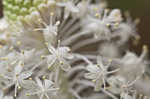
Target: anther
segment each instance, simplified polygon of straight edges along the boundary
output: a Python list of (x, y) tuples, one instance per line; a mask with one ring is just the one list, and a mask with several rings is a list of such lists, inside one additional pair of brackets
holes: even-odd
[(54, 13), (52, 12), (51, 11), (50, 16), (54, 16)]
[(21, 86), (18, 86), (18, 90), (22, 89), (21, 88)]
[(42, 79), (45, 80), (46, 78), (46, 76), (42, 76)]
[(108, 27), (112, 26), (108, 23), (105, 25)]
[(147, 52), (148, 50), (148, 46), (147, 45), (143, 45), (143, 51)]
[(2, 44), (1, 46), (0, 44), (0, 48), (3, 48)]
[(140, 18), (136, 18), (134, 22), (137, 26), (140, 22)]
[(12, 46), (8, 49), (11, 51), (15, 48)]
[(98, 13), (97, 13), (94, 15), (98, 18), (100, 18), (100, 14)]
[(62, 61), (58, 62), (62, 65), (64, 65), (64, 62)]
[(30, 80), (32, 80), (31, 76), (29, 79)]
[(46, 57), (43, 55), (40, 56), (41, 59), (45, 59)]
[(21, 41), (17, 41), (17, 45), (20, 46), (21, 45)]

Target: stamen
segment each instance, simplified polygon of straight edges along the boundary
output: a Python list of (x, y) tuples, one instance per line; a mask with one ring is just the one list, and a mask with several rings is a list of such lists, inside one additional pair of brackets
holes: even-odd
[(46, 76), (42, 76), (42, 79), (45, 80), (46, 78)]

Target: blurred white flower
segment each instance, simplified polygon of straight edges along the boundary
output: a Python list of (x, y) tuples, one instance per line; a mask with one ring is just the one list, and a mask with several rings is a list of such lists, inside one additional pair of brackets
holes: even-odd
[(99, 56), (97, 60), (97, 65), (95, 64), (96, 65), (90, 64), (92, 65), (87, 66), (87, 71), (88, 69), (89, 73), (86, 73), (85, 76), (87, 79), (92, 79), (93, 82), (95, 82), (95, 91), (99, 91), (101, 89), (102, 85), (104, 85), (104, 89), (106, 89), (106, 87), (107, 75), (110, 74), (117, 72), (119, 69), (114, 70), (112, 71), (108, 71), (108, 69), (110, 66), (111, 62), (109, 63), (107, 63), (109, 64), (105, 66), (102, 62), (102, 60)]
[[(100, 55), (107, 57), (112, 58), (112, 59), (120, 56), (120, 52), (121, 52), (119, 49), (118, 45), (117, 45), (113, 43), (104, 43), (100, 45), (99, 50)], [(110, 51), (110, 49), (111, 49), (111, 50)]]
[(58, 30), (58, 25), (61, 23), (58, 21), (54, 24), (53, 25), (54, 19), (54, 12), (51, 12), (50, 14), (49, 25), (47, 25), (44, 21), (40, 20), (39, 21), (45, 26), (43, 28), (39, 28), (35, 29), (35, 31), (40, 30), (42, 30), (45, 41), (50, 43), (54, 42), (57, 38)]
[(145, 45), (143, 48), (143, 51), (141, 55), (139, 56), (138, 57), (135, 53), (131, 52), (127, 52), (124, 57), (120, 60), (121, 65), (120, 70), (121, 68), (121, 72), (119, 72), (119, 74), (125, 77), (127, 78), (125, 79), (132, 80), (136, 77), (140, 75), (143, 75), (145, 72), (146, 65), (147, 67), (145, 60), (144, 62), (144, 58), (146, 57), (147, 50), (147, 48)]
[(36, 90), (34, 90), (26, 94), (27, 96), (34, 95), (38, 95), (39, 97), (39, 99), (43, 99), (44, 97), (44, 96), (48, 99), (50, 99), (51, 96), (56, 95), (56, 93), (59, 89), (60, 88), (55, 88), (54, 83), (52, 81), (45, 79), (44, 80), (42, 84), (42, 81), (38, 78), (36, 78), (37, 86)]
[(113, 38), (114, 33), (113, 35), (111, 32), (110, 26), (112, 28), (118, 26), (122, 21), (122, 17), (121, 13), (119, 9), (115, 9), (110, 12), (110, 14), (108, 14), (109, 10), (107, 8), (104, 12), (104, 14), (102, 17), (100, 13), (96, 13), (96, 15), (95, 16), (99, 18), (94, 18), (90, 16), (87, 18), (86, 18), (85, 23), (83, 19), (83, 31), (86, 31), (94, 33), (94, 37), (97, 38), (107, 39), (109, 40), (112, 36)]

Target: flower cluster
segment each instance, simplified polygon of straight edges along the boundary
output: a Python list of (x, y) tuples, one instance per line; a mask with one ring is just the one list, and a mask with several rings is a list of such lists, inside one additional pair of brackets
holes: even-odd
[[(146, 59), (148, 49), (146, 45), (144, 45), (142, 53), (139, 57), (134, 52), (128, 51), (122, 47), (126, 45), (128, 40), (133, 37), (137, 43), (139, 36), (136, 32), (136, 22), (132, 21), (129, 14), (123, 15), (119, 9), (108, 9), (106, 1), (100, 0), (3, 0), (4, 10), (4, 17), (0, 21), (0, 99), (73, 99), (125, 99), (137, 99), (139, 95), (139, 99), (147, 99), (150, 97), (149, 76), (149, 69), (148, 67), (149, 63)], [(122, 20), (125, 15), (126, 20)], [(144, 86), (141, 82), (145, 82)]]

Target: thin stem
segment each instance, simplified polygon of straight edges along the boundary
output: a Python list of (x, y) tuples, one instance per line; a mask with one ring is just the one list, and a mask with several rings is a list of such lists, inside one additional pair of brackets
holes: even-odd
[(80, 42), (76, 44), (72, 47), (72, 51), (76, 51), (78, 49), (82, 47), (90, 44), (95, 43), (101, 40), (104, 40), (104, 37), (103, 39), (101, 38), (96, 39), (92, 38), (84, 40), (83, 40)]
[(75, 41), (76, 40), (81, 36), (85, 35), (89, 33), (88, 31), (84, 32), (80, 32), (75, 34), (71, 36), (65, 40), (62, 41), (63, 46), (64, 45), (68, 45)]
[(78, 99), (82, 99), (80, 95), (79, 97), (79, 94), (75, 91), (72, 89), (70, 89), (70, 92)]
[(72, 34), (77, 30), (79, 30), (80, 24), (79, 22), (75, 24), (72, 26), (73, 27), (69, 29), (66, 34), (65, 33), (63, 37), (66, 38)]
[(56, 85), (58, 85), (58, 84), (59, 80), (58, 82), (59, 76), (60, 69), (59, 66), (56, 70), (55, 81)]
[(86, 57), (80, 54), (73, 54), (74, 56), (80, 59), (83, 59), (86, 63), (91, 64), (93, 63)]
[(114, 99), (118, 99), (116, 96), (111, 93), (107, 91), (102, 88), (101, 87), (102, 92), (106, 94), (112, 98)]
[(73, 24), (76, 20), (77, 19), (73, 19), (67, 23), (65, 27), (61, 30), (61, 34), (62, 34)]

